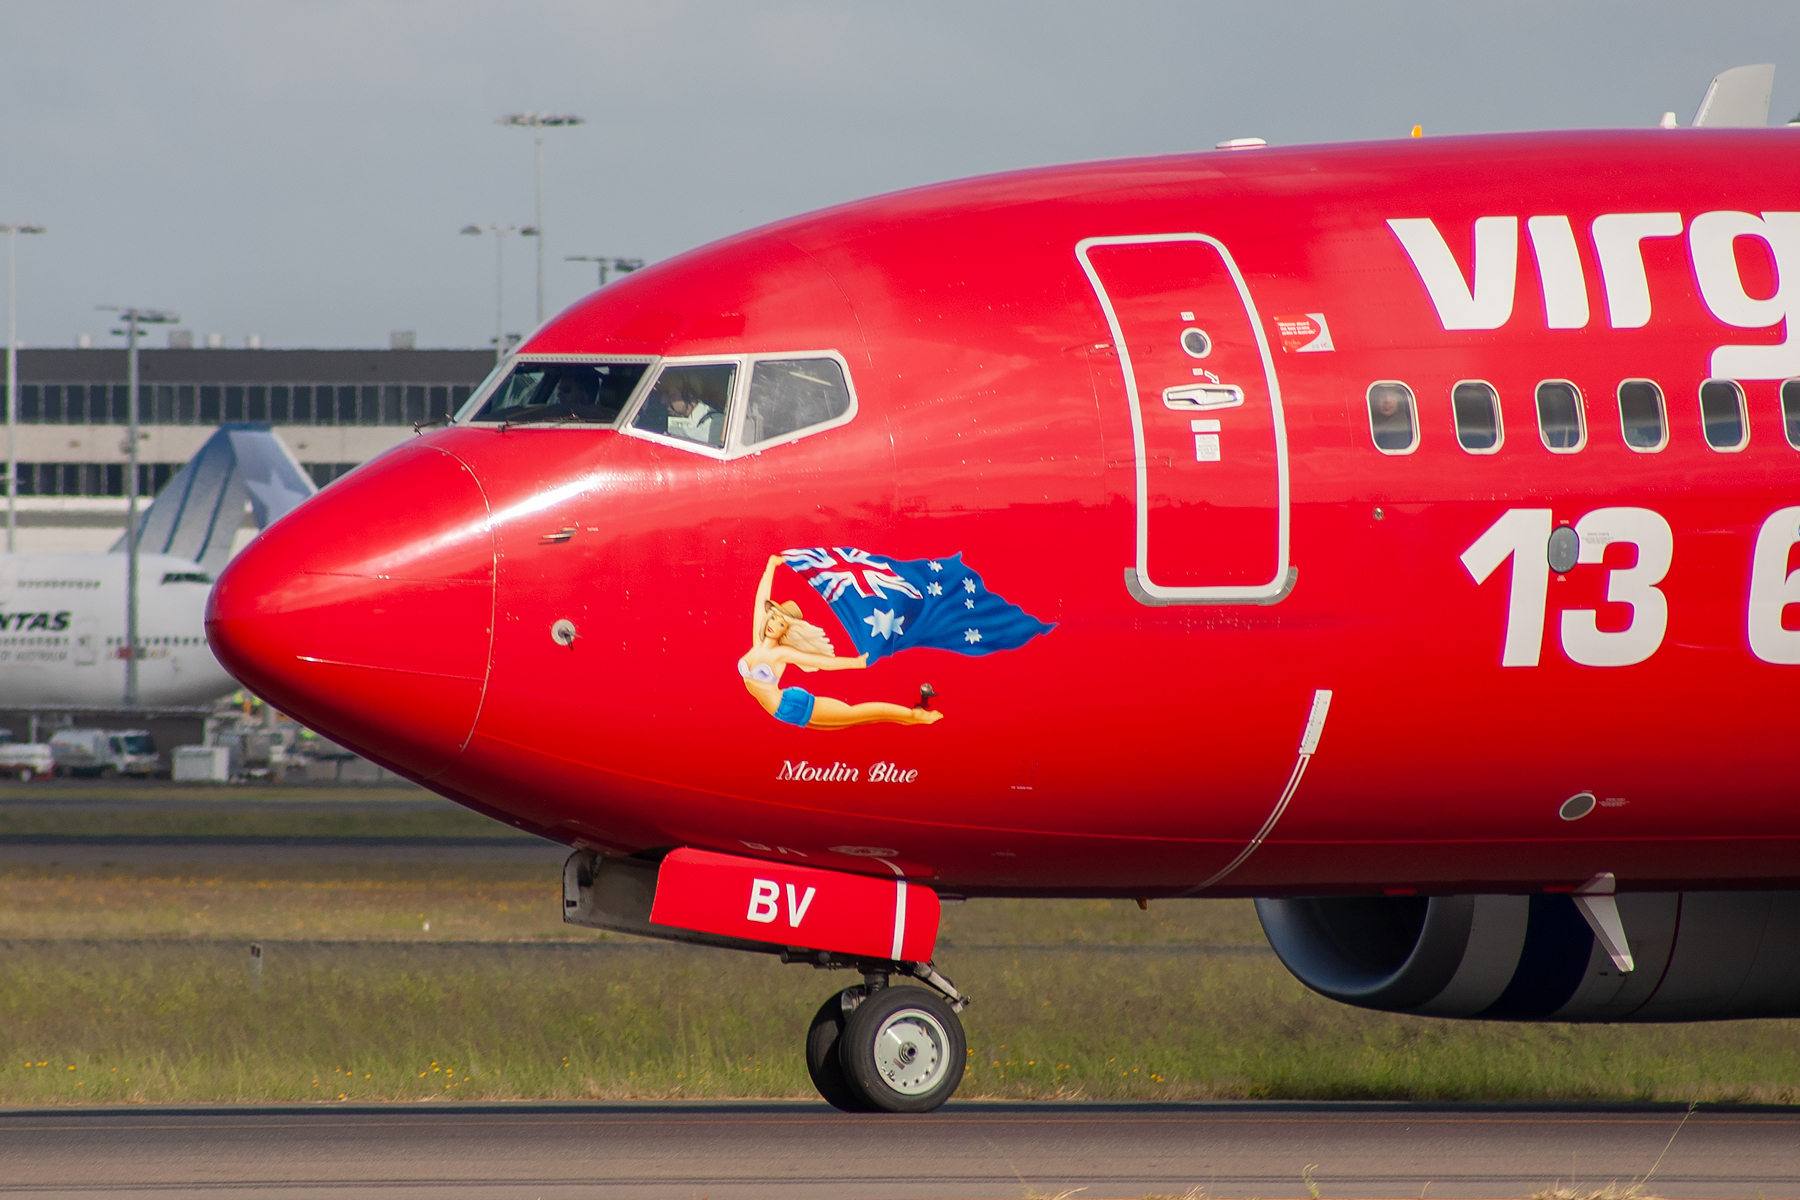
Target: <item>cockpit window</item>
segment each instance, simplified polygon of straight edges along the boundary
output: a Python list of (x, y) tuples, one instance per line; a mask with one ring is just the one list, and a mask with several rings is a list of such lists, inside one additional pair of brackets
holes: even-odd
[(721, 450), (725, 442), (727, 413), (736, 377), (736, 363), (669, 365), (662, 371), (632, 422), (631, 428)]
[(516, 364), (472, 420), (479, 423), (559, 423), (612, 425), (616, 420), (649, 366), (648, 362), (563, 363), (520, 362)]
[(754, 446), (837, 420), (848, 412), (852, 401), (841, 366), (833, 359), (825, 358), (756, 361), (753, 367), (741, 439), (744, 446)]

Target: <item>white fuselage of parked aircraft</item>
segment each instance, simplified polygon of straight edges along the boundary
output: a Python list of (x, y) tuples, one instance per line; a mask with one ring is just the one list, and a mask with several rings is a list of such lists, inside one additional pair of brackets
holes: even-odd
[[(125, 692), (126, 555), (121, 554), (49, 553), (0, 555), (0, 707), (119, 705)], [(207, 647), (202, 617), (212, 578), (191, 559), (149, 553), (139, 557), (139, 703), (151, 707), (200, 704), (232, 691), (236, 685)]]
[[(266, 424), (229, 423), (220, 427), (143, 511), (138, 523), (137, 705), (154, 708), (204, 704), (232, 692), (237, 686), (209, 650), (202, 621), (214, 578), (228, 560), (247, 509), (260, 530), (317, 490), (290, 452)], [(118, 707), (126, 703), (128, 558), (123, 537), (109, 553), (45, 553), (0, 555), (0, 708)]]

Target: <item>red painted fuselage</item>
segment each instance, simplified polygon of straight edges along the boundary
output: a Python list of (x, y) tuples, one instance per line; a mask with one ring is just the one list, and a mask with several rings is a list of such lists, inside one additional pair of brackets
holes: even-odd
[[(657, 265), (590, 295), (528, 339), (516, 361), (649, 364), (619, 423), (467, 421), (431, 432), (348, 475), (259, 536), (218, 582), (208, 626), (221, 662), (281, 709), (448, 797), (552, 838), (611, 855), (682, 846), (919, 881), (956, 895), (1262, 895), (1563, 890), (1610, 871), (1625, 891), (1800, 886), (1800, 738), (1793, 733), (1800, 599), (1786, 581), (1800, 531), (1800, 427), (1782, 409), (1790, 306), (1800, 304), (1800, 141), (1793, 131), (1685, 131), (1472, 138), (1210, 154), (1045, 169), (918, 189), (764, 227)], [(1051, 629), (989, 654), (937, 641), (816, 675), (790, 665), (778, 683), (817, 694), (813, 728), (777, 718), (739, 664), (766, 634), (757, 589), (773, 554), (858, 547), (870, 562), (965, 563), (983, 587)], [(855, 406), (816, 432), (749, 448), (741, 412), (756, 359), (840, 362)], [(728, 444), (716, 451), (630, 426), (668, 360), (736, 367)], [(770, 585), (847, 654), (906, 630), (854, 629), (791, 556)], [(911, 713), (928, 682), (939, 721), (818, 727), (822, 714), (880, 701)], [(1371, 386), (1408, 388), (1417, 434), (1391, 422), (1376, 445)], [(1662, 399), (1660, 445), (1633, 390), (1629, 444), (1618, 397), (1625, 381), (1654, 382)], [(1718, 386), (1704, 426), (1700, 390), (1709, 378), (1742, 390), (1737, 433)], [(849, 588), (887, 595), (853, 570)]]

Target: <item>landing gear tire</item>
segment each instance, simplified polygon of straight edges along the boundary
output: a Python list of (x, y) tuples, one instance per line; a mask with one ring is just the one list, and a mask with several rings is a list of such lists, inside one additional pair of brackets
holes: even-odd
[(827, 998), (813, 1018), (806, 1037), (806, 1064), (811, 1081), (822, 1098), (833, 1107), (845, 1112), (870, 1112), (873, 1107), (862, 1099), (846, 1077), (840, 1055), (840, 1046), (848, 1014), (845, 1007), (846, 992), (858, 992), (862, 989), (846, 989)]
[(956, 1090), (966, 1069), (966, 1039), (958, 1014), (937, 993), (914, 987), (884, 987), (871, 993), (848, 1015), (838, 1041), (843, 1076), (858, 1099), (866, 1103), (864, 1111), (927, 1112), (942, 1106)]

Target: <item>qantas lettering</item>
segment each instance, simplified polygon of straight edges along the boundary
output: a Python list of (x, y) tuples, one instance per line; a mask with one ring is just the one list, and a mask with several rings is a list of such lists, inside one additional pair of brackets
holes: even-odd
[[(1687, 228), (1694, 275), (1707, 308), (1721, 323), (1742, 329), (1767, 329), (1787, 322), (1790, 307), (1800, 306), (1800, 283), (1790, 290), (1787, 282), (1800, 279), (1800, 212), (1715, 211), (1698, 214)], [(1516, 216), (1483, 216), (1473, 222), (1473, 277), (1466, 279), (1440, 230), (1431, 218), (1397, 218), (1386, 221), (1414, 265), (1445, 330), (1494, 330), (1507, 325), (1513, 314), (1518, 262), (1519, 220)], [(1641, 328), (1649, 322), (1652, 305), (1641, 245), (1643, 239), (1679, 236), (1684, 225), (1681, 213), (1603, 213), (1590, 226), (1613, 328)], [(1527, 227), (1538, 266), (1548, 329), (1585, 329), (1590, 318), (1586, 280), (1570, 218), (1562, 215), (1530, 216)], [(1725, 379), (1781, 379), (1800, 374), (1800, 343), (1790, 322), (1779, 344), (1724, 344), (1712, 350), (1709, 373)], [(1741, 275), (1734, 245), (1740, 237), (1761, 240), (1768, 248), (1779, 281), (1774, 296), (1753, 297)]]
[(0, 613), (0, 631), (9, 631), (16, 632), (32, 630), (66, 631), (70, 626), (72, 613), (67, 611), (57, 613), (29, 612)]

